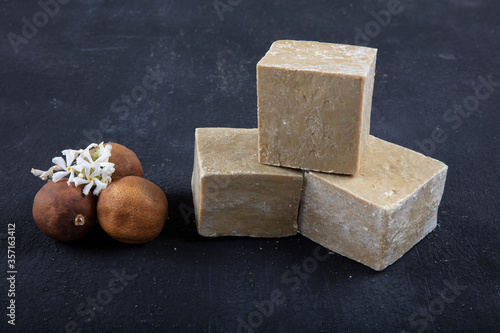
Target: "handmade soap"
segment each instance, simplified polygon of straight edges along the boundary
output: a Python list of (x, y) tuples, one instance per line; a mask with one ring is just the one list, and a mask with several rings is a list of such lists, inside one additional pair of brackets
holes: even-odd
[(197, 128), (195, 138), (195, 154), (192, 187), (196, 221), (199, 234), (205, 236), (223, 236), (228, 235), (262, 237), (279, 237), (297, 234), (297, 220), (302, 182), (302, 171), (264, 165), (258, 162), (257, 152), (258, 140), (258, 129)]
[(376, 270), (382, 270), (393, 263), (436, 227), (438, 206), (443, 193), (447, 171), (447, 166), (441, 162), (397, 145), (369, 136), (363, 157), (360, 173), (353, 176), (325, 174), (306, 171), (299, 220), (299, 232), (314, 241), (333, 251), (362, 263)]
[(283, 40), (274, 42), (270, 49), (257, 65), (258, 122), (259, 134), (259, 162), (267, 164), (327, 172), (353, 174), (358, 173), (363, 147), (369, 132), (371, 106), (377, 49), (347, 45), (300, 41)]

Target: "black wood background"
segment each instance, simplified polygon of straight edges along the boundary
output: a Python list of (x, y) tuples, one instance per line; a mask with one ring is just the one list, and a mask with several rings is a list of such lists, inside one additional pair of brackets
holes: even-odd
[[(58, 0), (27, 1), (1, 0), (0, 5), (0, 128), (2, 159), (0, 167), (1, 227), (0, 331), (11, 332), (245, 332), (413, 332), (496, 332), (500, 323), (499, 195), (500, 2), (492, 0), (466, 0), (420, 1), (400, 0), (360, 1), (260, 1), (240, 0), (144, 1)], [(324, 257), (326, 250), (300, 235), (282, 239), (221, 238), (209, 239), (196, 235), (190, 186), (195, 128), (218, 126), (252, 128), (257, 126), (255, 65), (274, 41), (280, 39), (312, 40), (373, 46), (379, 49), (372, 112), (371, 134), (437, 158), (450, 166), (437, 228), (394, 265), (379, 273), (334, 253)], [(31, 213), (32, 201), (43, 182), (30, 174), (30, 168), (48, 168), (52, 157), (59, 156), (61, 150), (100, 140), (119, 142), (135, 151), (144, 165), (145, 177), (159, 185), (168, 196), (170, 219), (159, 237), (146, 245), (132, 246), (115, 242), (97, 226), (85, 239), (65, 245), (45, 237), (34, 224)], [(8, 223), (15, 224), (16, 262), (15, 298), (8, 296)], [(15, 326), (8, 324), (9, 300), (16, 299)], [(150, 72), (159, 73), (151, 86), (143, 83)]]

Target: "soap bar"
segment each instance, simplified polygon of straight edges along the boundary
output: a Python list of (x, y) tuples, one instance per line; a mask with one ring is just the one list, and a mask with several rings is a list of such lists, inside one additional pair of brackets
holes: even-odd
[(441, 162), (400, 146), (369, 136), (362, 162), (360, 173), (354, 176), (326, 174), (306, 171), (299, 220), (299, 232), (314, 241), (335, 252), (364, 264), (378, 271), (393, 263), (436, 227), (438, 206), (443, 193), (448, 166)]
[(230, 235), (234, 236), (277, 237), (289, 236), (297, 233), (297, 218), (303, 177), (300, 171), (259, 164), (257, 155), (258, 137), (258, 129), (204, 128), (196, 128), (194, 168), (192, 179), (192, 187), (197, 227), (199, 235), (214, 237)]
[(270, 49), (257, 65), (258, 122), (259, 134), (259, 161), (266, 164), (326, 172), (349, 174), (358, 173), (363, 147), (369, 133), (371, 106), (377, 49), (347, 45), (313, 42), (284, 40), (274, 42)]

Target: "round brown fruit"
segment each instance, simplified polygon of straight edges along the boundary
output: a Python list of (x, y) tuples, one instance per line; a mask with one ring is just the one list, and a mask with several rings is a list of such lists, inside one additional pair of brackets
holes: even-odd
[(43, 233), (52, 238), (64, 242), (79, 239), (86, 235), (95, 224), (96, 216), (96, 202), (95, 198), (92, 194), (86, 195), (82, 194), (83, 185), (76, 188), (72, 182), (69, 187), (66, 179), (62, 179), (58, 182), (54, 182), (50, 181), (39, 190), (34, 199), (32, 213), (35, 221), (37, 225)]
[(99, 222), (103, 230), (113, 238), (124, 243), (135, 244), (140, 244), (148, 242), (158, 236), (163, 228), (166, 219), (168, 215), (168, 204), (167, 199), (163, 191), (155, 184), (143, 178), (135, 176), (127, 176), (117, 181), (113, 181), (100, 193), (97, 208), (97, 214)]
[[(144, 174), (142, 166), (137, 156), (133, 151), (122, 145), (117, 143), (106, 143), (105, 146), (109, 144), (112, 146), (109, 162), (114, 163), (115, 170), (111, 177), (114, 182), (124, 177), (129, 176), (133, 176), (144, 177)], [(90, 151), (92, 157), (95, 151), (95, 148)]]

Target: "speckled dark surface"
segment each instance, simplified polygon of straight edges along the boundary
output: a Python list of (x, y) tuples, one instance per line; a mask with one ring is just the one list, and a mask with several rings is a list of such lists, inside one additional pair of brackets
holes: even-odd
[[(59, 11), (15, 52), (8, 38), (9, 31), (22, 36), (23, 17), (30, 21), (41, 8), (36, 1), (1, 1), (0, 96), (2, 161), (0, 165), (1, 231), (0, 332), (230, 332), (239, 331), (270, 332), (333, 332), (496, 331), (500, 323), (499, 179), (500, 143), (500, 2), (483, 0), (401, 1), (404, 10), (391, 16), (391, 23), (381, 28), (372, 13), (388, 9), (388, 1), (232, 1), (221, 21), (212, 1), (120, 1), (74, 0), (60, 6)], [(383, 139), (423, 152), (450, 165), (437, 229), (393, 265), (379, 273), (334, 253), (325, 261), (312, 260), (317, 245), (300, 235), (284, 239), (208, 238), (198, 236), (193, 222), (190, 184), (195, 127), (257, 127), (255, 66), (274, 40), (287, 38), (345, 43), (366, 43), (356, 32), (371, 28), (369, 45), (379, 49), (373, 103), (371, 133)], [(143, 164), (146, 178), (158, 184), (169, 197), (171, 217), (160, 237), (143, 246), (132, 246), (115, 242), (97, 226), (85, 239), (69, 244), (58, 243), (41, 234), (31, 218), (31, 202), (43, 182), (29, 173), (30, 167), (49, 168), (50, 159), (66, 148), (76, 148), (90, 140), (102, 140), (120, 142), (135, 151)], [(16, 225), (16, 326), (8, 325), (7, 223)], [(140, 90), (148, 66), (161, 72), (156, 89)], [(124, 95), (145, 93), (143, 99), (127, 108), (119, 99)], [(475, 99), (475, 87), (490, 76), (494, 86), (480, 90), (480, 99)], [(433, 147), (417, 144), (433, 135), (442, 142)], [(268, 307), (272, 295), (281, 304)], [(449, 110), (464, 103), (468, 104), (456, 113)], [(296, 269), (303, 264), (310, 273)], [(256, 304), (265, 305), (260, 315)]]

